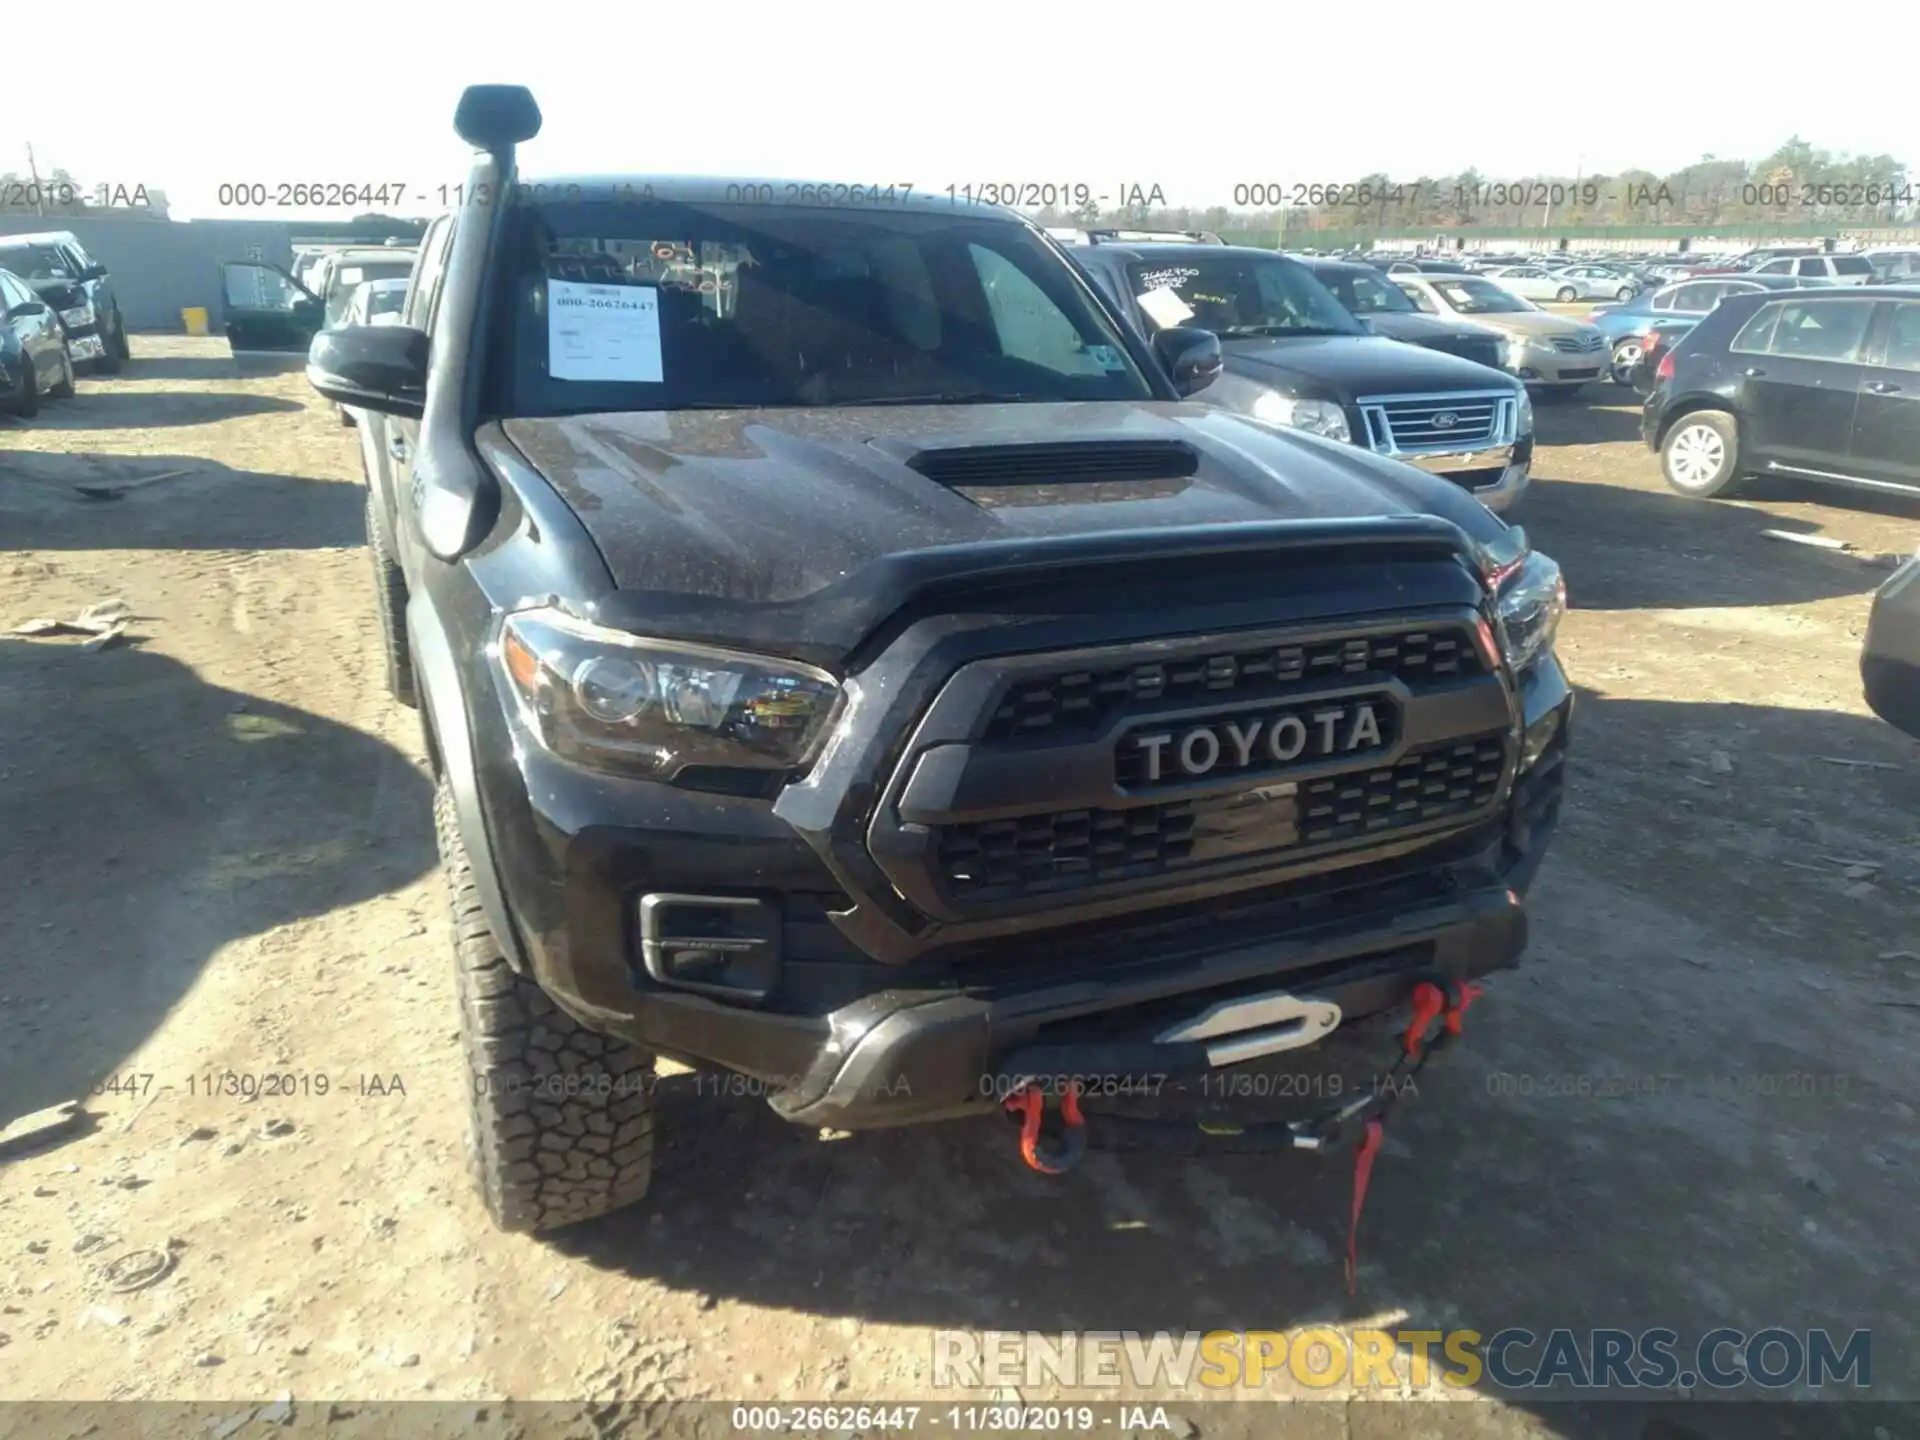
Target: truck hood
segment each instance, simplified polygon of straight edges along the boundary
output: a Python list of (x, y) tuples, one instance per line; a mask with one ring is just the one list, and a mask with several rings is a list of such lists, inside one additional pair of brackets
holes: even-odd
[[(1425, 517), (1426, 529), (1488, 543), (1506, 528), (1472, 497), (1447, 482), (1353, 446), (1274, 427), (1189, 401), (614, 413), (501, 422), (500, 434), (564, 498), (597, 545), (619, 592), (647, 592), (654, 613), (696, 620), (703, 633), (748, 639), (770, 628), (769, 612), (803, 607), (811, 618), (796, 627), (823, 645), (852, 647), (884, 616), (892, 582), (873, 578), (970, 556), (968, 564), (1039, 563), (1050, 555), (1082, 557), (1168, 543), (1243, 548), (1276, 528), (1341, 529), (1394, 517)], [(1189, 474), (1055, 480), (1074, 463), (1064, 448), (1036, 464), (1008, 446), (1187, 446)], [(933, 478), (908, 463), (925, 452), (968, 477)], [(1394, 341), (1369, 341), (1402, 354), (1423, 354)]]
[(1406, 345), (1401, 339), (1368, 335), (1234, 340), (1222, 343), (1228, 370), (1268, 384), (1281, 383), (1304, 398), (1326, 398), (1348, 402), (1362, 395), (1485, 389), (1488, 382), (1486, 367), (1443, 352)]

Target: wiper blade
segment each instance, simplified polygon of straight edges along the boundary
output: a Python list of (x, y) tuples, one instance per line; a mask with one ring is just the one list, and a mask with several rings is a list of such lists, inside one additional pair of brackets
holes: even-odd
[(1061, 401), (1061, 397), (1022, 392), (974, 392), (950, 391), (906, 396), (892, 395), (824, 402), (819, 408), (854, 408), (948, 404), (983, 404)]
[(1260, 325), (1227, 328), (1214, 332), (1223, 338), (1255, 338), (1297, 336), (1349, 335), (1358, 332), (1329, 327), (1298, 325)]

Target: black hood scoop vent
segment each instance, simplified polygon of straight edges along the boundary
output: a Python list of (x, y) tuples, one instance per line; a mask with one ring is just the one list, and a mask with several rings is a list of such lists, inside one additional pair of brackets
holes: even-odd
[(1180, 440), (1114, 440), (999, 444), (921, 449), (903, 458), (906, 465), (928, 479), (953, 489), (1062, 484), (1170, 481), (1194, 476), (1201, 460), (1195, 447)]

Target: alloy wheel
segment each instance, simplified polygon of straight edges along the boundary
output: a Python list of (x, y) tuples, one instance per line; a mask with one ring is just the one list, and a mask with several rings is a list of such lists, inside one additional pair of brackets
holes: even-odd
[(1673, 438), (1668, 449), (1669, 472), (1676, 483), (1688, 489), (1703, 489), (1712, 484), (1719, 475), (1726, 461), (1726, 446), (1718, 432), (1704, 424), (1685, 425)]

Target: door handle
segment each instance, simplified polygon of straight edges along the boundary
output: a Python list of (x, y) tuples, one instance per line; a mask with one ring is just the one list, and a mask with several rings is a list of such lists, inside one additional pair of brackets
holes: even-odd
[(387, 438), (387, 452), (394, 461), (404, 462), (407, 458), (408, 450), (404, 437), (395, 431), (389, 431)]
[(1883, 395), (1899, 393), (1901, 387), (1892, 383), (1880, 381), (1869, 382), (1868, 389), (1873, 393)]
[(1744, 376), (1752, 378), (1764, 377), (1766, 373), (1764, 369), (1756, 367), (1747, 367), (1742, 372)]

